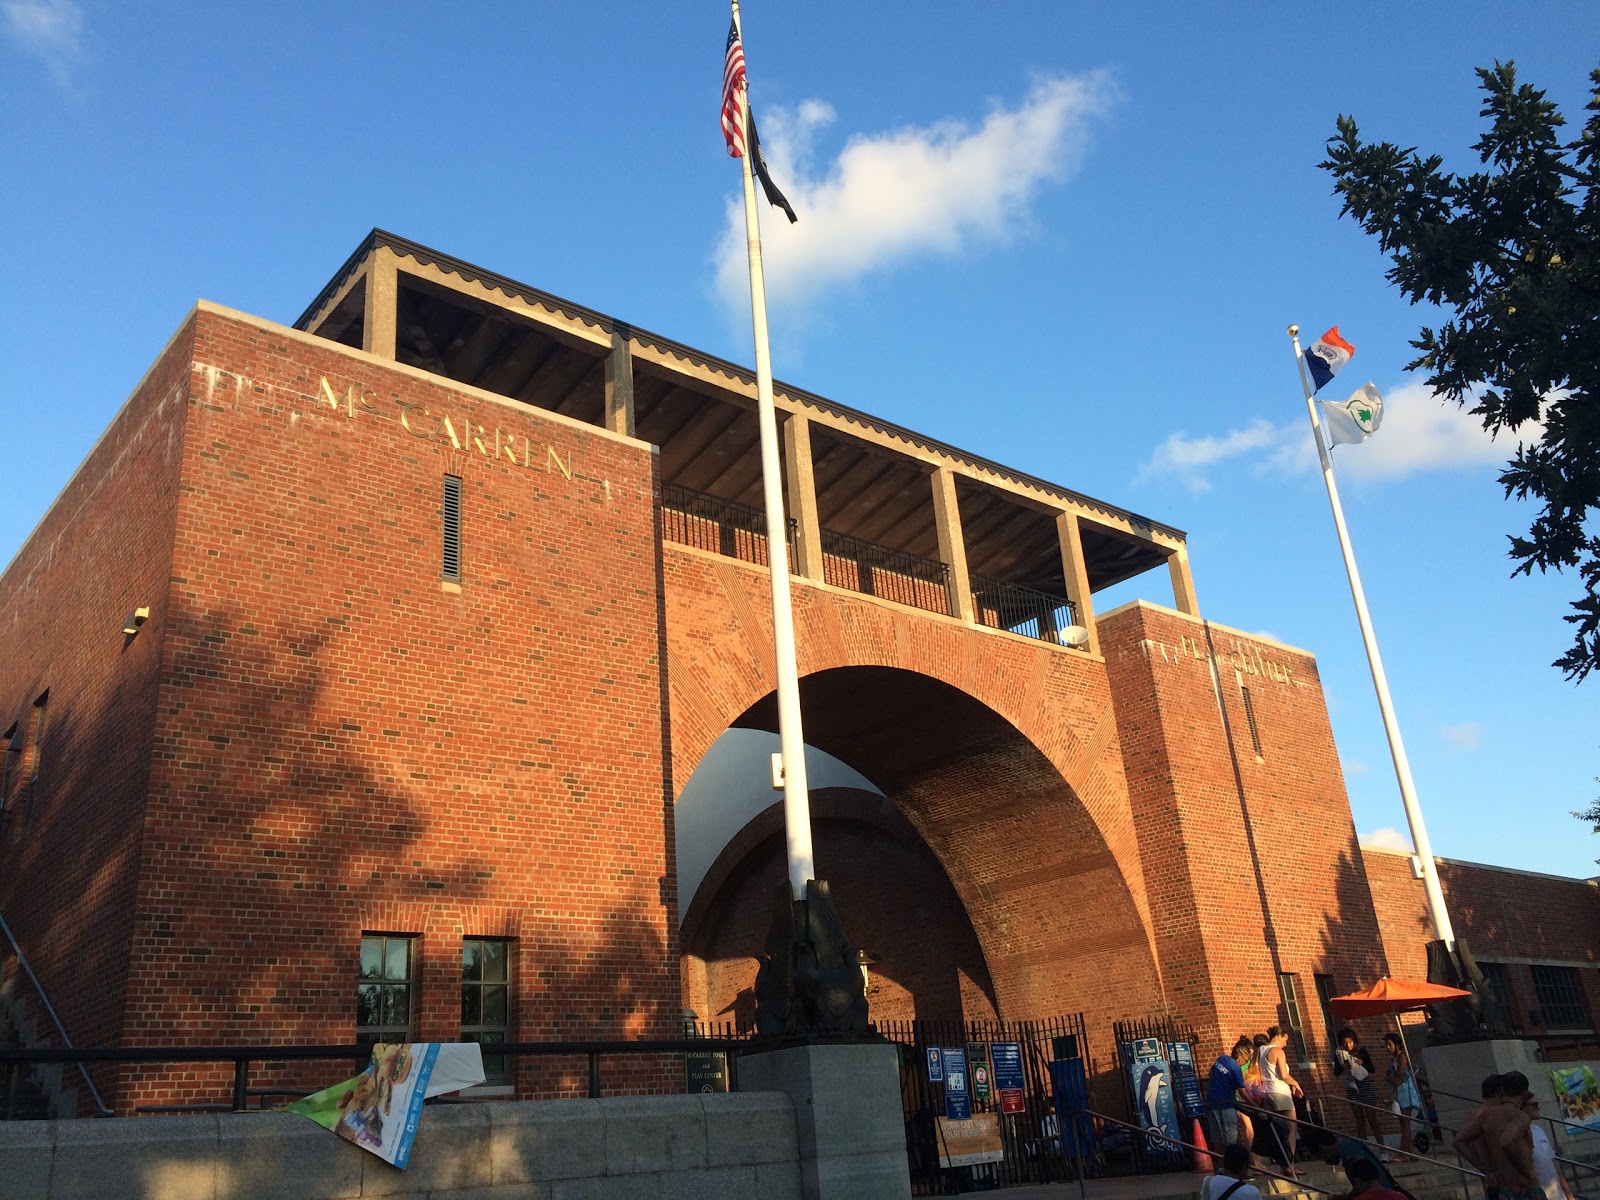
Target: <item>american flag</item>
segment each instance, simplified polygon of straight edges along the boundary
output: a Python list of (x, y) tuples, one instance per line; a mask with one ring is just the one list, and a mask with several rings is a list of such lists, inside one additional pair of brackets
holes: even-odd
[(730, 157), (742, 157), (745, 152), (745, 135), (742, 127), (739, 91), (746, 81), (745, 61), (737, 22), (731, 19), (727, 42), (722, 100), (721, 124)]

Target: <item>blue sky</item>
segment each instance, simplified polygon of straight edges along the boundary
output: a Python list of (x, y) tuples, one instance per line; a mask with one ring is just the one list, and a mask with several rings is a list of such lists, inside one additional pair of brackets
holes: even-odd
[[(1478, 127), (1475, 67), (1508, 57), (1576, 119), (1600, 42), (1600, 6), (1589, 3), (1304, 6), (1050, 3), (749, 4), (744, 19), (754, 101), (775, 173), (802, 216), (793, 230), (765, 218), (778, 377), (1187, 530), (1201, 609), (1215, 620), (1317, 653), (1359, 831), (1387, 838), (1404, 823), (1283, 327), (1341, 328), (1358, 352), (1330, 394), (1374, 380), (1390, 403), (1377, 439), (1338, 451), (1344, 501), (1436, 853), (1564, 874), (1594, 874), (1600, 842), (1568, 814), (1600, 793), (1600, 678), (1576, 689), (1548, 665), (1569, 642), (1561, 617), (1576, 584), (1560, 578), (1509, 580), (1504, 538), (1531, 515), (1502, 499), (1494, 476), (1509, 448), (1491, 444), (1402, 370), (1421, 320), (1385, 282), (1378, 248), (1344, 219), (1317, 163), (1339, 112), (1355, 113), (1366, 136), (1422, 145), (1466, 170)], [(747, 304), (727, 241), (739, 182), (716, 125), (726, 10), (718, 4), (278, 6), (271, 11), (228, 5), (0, 0), (7, 279), (0, 310), (11, 348), (0, 391), (9, 452), (0, 474), (0, 558), (10, 559), (186, 311), (201, 297), (290, 323), (371, 227), (379, 226), (722, 356), (751, 361)], [(1170, 603), (1163, 575), (1131, 590)]]

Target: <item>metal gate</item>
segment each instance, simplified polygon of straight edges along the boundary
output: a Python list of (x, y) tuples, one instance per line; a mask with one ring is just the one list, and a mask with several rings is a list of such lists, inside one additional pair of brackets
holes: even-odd
[[(942, 1195), (979, 1186), (1004, 1186), (1075, 1179), (1074, 1166), (1062, 1153), (1053, 1106), (1048, 1062), (1056, 1059), (1083, 1058), (1087, 1078), (1095, 1079), (1093, 1064), (1087, 1061), (1088, 1043), (1082, 1014), (1044, 1020), (1016, 1022), (983, 1022), (877, 1021), (877, 1031), (899, 1048), (903, 1112), (912, 1188), (915, 1195)], [(985, 1062), (990, 1044), (1019, 1043), (1024, 1079), (1024, 1112), (1001, 1115), (998, 1090), (991, 1088), (987, 1098), (972, 1095), (973, 1113), (998, 1113), (1004, 1159), (976, 1166), (941, 1168), (939, 1117), (945, 1113), (943, 1081), (929, 1080), (928, 1048), (982, 1047)]]
[[(1161, 1044), (1161, 1058), (1168, 1058), (1169, 1048), (1175, 1043), (1188, 1043), (1192, 1054), (1196, 1054), (1197, 1035), (1194, 1026), (1170, 1015), (1137, 1019), (1127, 1019), (1113, 1023), (1114, 1048), (1112, 1058), (1130, 1118), (1135, 1124), (1139, 1123), (1140, 1098), (1135, 1092), (1130, 1053), (1133, 1043), (1152, 1038)], [(1114, 1140), (1119, 1149), (1125, 1144), (1125, 1155), (1129, 1168), (1139, 1174), (1192, 1170), (1192, 1154), (1181, 1146), (1174, 1146), (1158, 1136), (1129, 1135)], [(1170, 1070), (1169, 1082), (1179, 1124), (1179, 1137), (1189, 1141), (1191, 1123), (1203, 1114), (1190, 1111), (1183, 1098), (1183, 1091), (1174, 1066)], [(1198, 1070), (1196, 1062), (1191, 1060), (1191, 1069)], [(1104, 1159), (1121, 1157), (1107, 1154)]]

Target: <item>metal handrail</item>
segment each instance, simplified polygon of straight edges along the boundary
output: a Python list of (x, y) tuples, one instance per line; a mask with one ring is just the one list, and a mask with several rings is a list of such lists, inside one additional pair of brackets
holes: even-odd
[(969, 578), (977, 620), (981, 624), (1049, 642), (1057, 642), (1063, 624), (1058, 617), (1064, 613), (1066, 617), (1065, 625), (1077, 624), (1077, 608), (1069, 598), (1054, 595), (1021, 585), (972, 573)]
[[(1341, 1137), (1346, 1136), (1382, 1154), (1398, 1154), (1407, 1158), (1456, 1171), (1464, 1176), (1475, 1177), (1485, 1181), (1485, 1193), (1487, 1197), (1487, 1176), (1474, 1168), (1442, 1161), (1426, 1155), (1404, 1150), (1350, 1135), (1335, 1135)], [(1238, 1101), (1236, 1107), (1278, 1118), (1298, 1125), (1328, 1133), (1335, 1132), (1323, 1126), (1318, 1126), (1283, 1113)], [(1364, 1107), (1373, 1108), (1377, 1107), (1354, 1101)], [(1459, 1152), (1455, 1152), (1459, 1160)]]
[[(1065, 1113), (1068, 1119), (1079, 1115), (1090, 1116), (1112, 1125), (1121, 1127), (1147, 1137), (1158, 1138), (1163, 1142), (1181, 1146), (1191, 1151), (1217, 1158), (1221, 1157), (1217, 1150), (1200, 1146), (1087, 1108), (1072, 1108)], [(1301, 1180), (1292, 1174), (1284, 1175), (1263, 1167), (1251, 1167), (1252, 1174), (1269, 1176), (1293, 1184), (1296, 1190), (1314, 1192), (1330, 1197), (1338, 1194)], [(1082, 1154), (1075, 1129), (1072, 1134), (1081, 1197), (1086, 1197), (1085, 1171)], [(1064, 1132), (1058, 1134), (1059, 1139), (1068, 1135)]]
[[(0, 1063), (73, 1062), (80, 1064), (86, 1062), (233, 1063), (234, 1075), (231, 1111), (247, 1111), (249, 1063), (330, 1059), (364, 1060), (371, 1054), (371, 1044), (278, 1046), (115, 1046), (76, 1048), (0, 1048)], [(608, 1054), (667, 1054), (709, 1051), (736, 1054), (760, 1050), (760, 1043), (750, 1040), (694, 1037), (682, 1039), (481, 1043), (483, 1053), (515, 1055), (587, 1056), (589, 1097), (598, 1099), (601, 1095), (600, 1058)], [(159, 1106), (167, 1111), (212, 1111), (212, 1105)], [(113, 1115), (109, 1108), (101, 1115)]]
[[(1, 914), (0, 928), (28, 979), (66, 1047), (72, 1050), (73, 1044), (21, 948)], [(77, 1066), (99, 1116), (107, 1117), (114, 1115), (113, 1110), (106, 1106), (82, 1062), (78, 1062)]]
[[(1600, 1131), (1590, 1126), (1579, 1125), (1561, 1118), (1557, 1118), (1541, 1114), (1539, 1120), (1549, 1123), (1553, 1127), (1558, 1124), (1568, 1129), (1593, 1134)], [(1483, 1097), (1474, 1098), (1435, 1087), (1429, 1084), (1429, 1092), (1475, 1105), (1485, 1102)]]

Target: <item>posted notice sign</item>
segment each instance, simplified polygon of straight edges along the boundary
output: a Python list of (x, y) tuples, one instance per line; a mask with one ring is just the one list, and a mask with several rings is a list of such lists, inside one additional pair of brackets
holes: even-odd
[(1011, 1042), (997, 1042), (990, 1045), (993, 1085), (998, 1092), (1002, 1112), (1008, 1114), (1025, 1112), (1025, 1083), (1019, 1043)]
[(943, 1058), (943, 1050), (938, 1047), (926, 1047), (927, 1073), (928, 1080), (932, 1082), (940, 1082), (944, 1079)]
[(978, 1102), (988, 1102), (991, 1098), (991, 1074), (987, 1044), (980, 1042), (968, 1042), (967, 1054), (973, 1094)]
[(940, 1166), (947, 1168), (967, 1166), (1004, 1160), (1004, 1152), (1000, 1128), (999, 1115), (995, 1113), (981, 1113), (965, 1119), (938, 1118)]
[(962, 1048), (945, 1047), (943, 1051), (944, 1084), (946, 1116), (953, 1120), (967, 1120), (972, 1116), (970, 1086), (965, 1054)]

